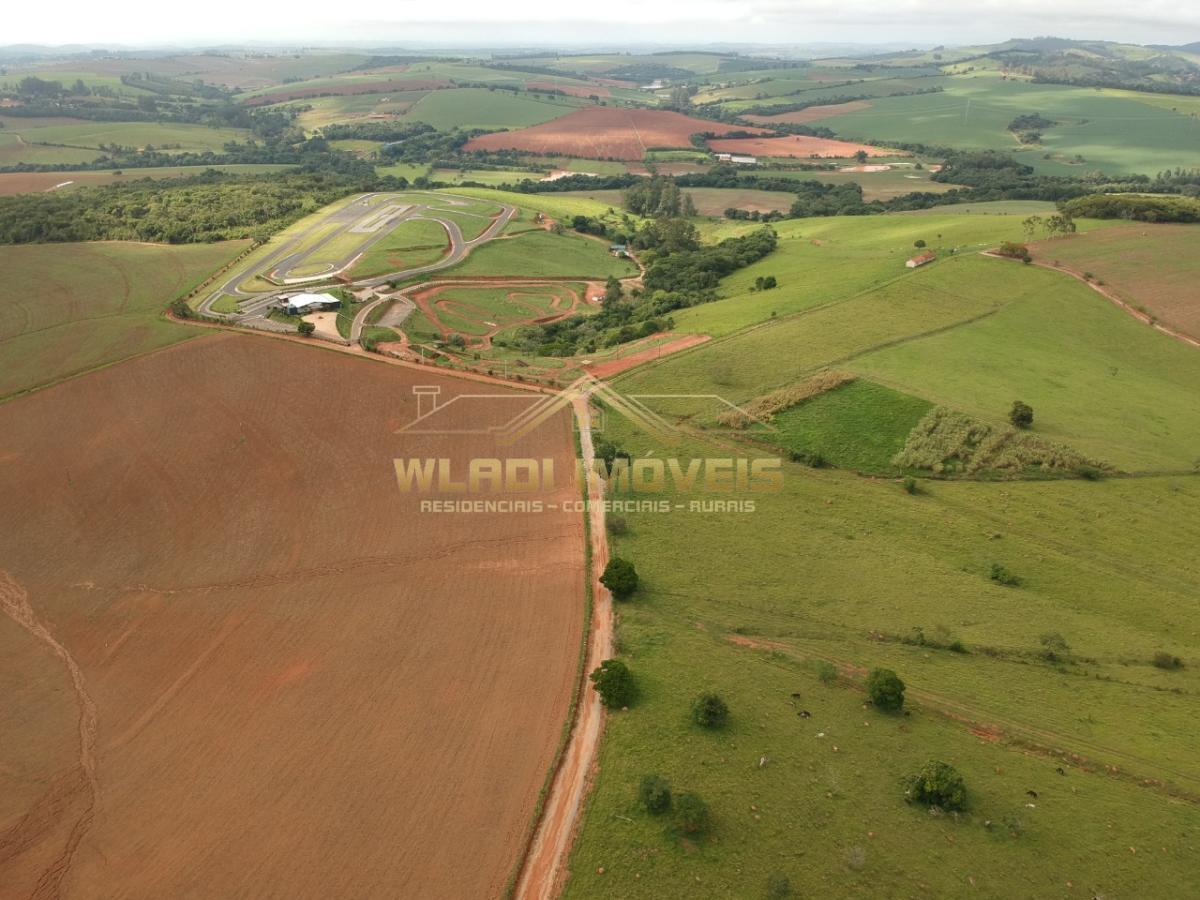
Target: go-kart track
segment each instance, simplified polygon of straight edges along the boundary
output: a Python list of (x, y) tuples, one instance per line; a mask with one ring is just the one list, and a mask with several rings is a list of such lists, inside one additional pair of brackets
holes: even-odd
[[(476, 247), (497, 236), (517, 211), (513, 206), (496, 203), (499, 212), (491, 216), (458, 208), (474, 205), (470, 199), (431, 192), (362, 194), (305, 227), (290, 229), (285, 239), (264, 255), (254, 252), (200, 302), (197, 309), (203, 315), (244, 326), (270, 331), (291, 332), (292, 327), (267, 317), (283, 296), (302, 290), (317, 290), (323, 287), (365, 288), (444, 269), (459, 263)], [(441, 224), (449, 239), (448, 252), (436, 262), (356, 280), (346, 275), (363, 256), (405, 222), (423, 219)], [(490, 222), (475, 238), (467, 240), (454, 216), (469, 216)], [(222, 312), (214, 307), (222, 297), (233, 297), (239, 306), (236, 312)], [(363, 309), (352, 325), (350, 340), (358, 340), (367, 311)], [(279, 289), (252, 290), (245, 285), (256, 280)]]

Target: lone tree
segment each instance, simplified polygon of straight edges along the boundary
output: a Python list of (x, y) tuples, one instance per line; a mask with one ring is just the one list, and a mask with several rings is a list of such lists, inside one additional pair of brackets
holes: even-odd
[(678, 796), (675, 801), (675, 811), (679, 827), (683, 831), (690, 834), (699, 834), (707, 830), (711, 822), (711, 817), (708, 806), (699, 796), (693, 793), (685, 793)]
[(917, 239), (914, 243), (914, 247), (918, 249), (924, 249), (927, 245), (925, 239)]
[(609, 560), (600, 579), (601, 584), (609, 590), (617, 600), (626, 600), (638, 589), (639, 580), (634, 564), (620, 557), (614, 557)]
[(904, 682), (891, 669), (876, 668), (870, 672), (866, 682), (868, 695), (872, 704), (881, 709), (891, 711), (899, 710), (903, 706), (905, 687)]
[(633, 675), (625, 664), (617, 659), (606, 659), (589, 676), (604, 706), (611, 709), (618, 709), (629, 705), (633, 702), (636, 692)]
[(729, 711), (727, 705), (721, 697), (714, 693), (702, 693), (693, 703), (691, 711), (693, 720), (699, 725), (706, 728), (720, 728), (727, 722)]
[(672, 803), (672, 796), (669, 781), (657, 775), (648, 775), (642, 778), (638, 791), (638, 799), (650, 814), (658, 815), (670, 810)]
[(966, 790), (962, 776), (949, 764), (938, 761), (928, 761), (920, 771), (906, 780), (905, 795), (907, 799), (948, 810), (962, 810), (966, 803)]
[(1032, 407), (1020, 400), (1015, 400), (1009, 414), (1009, 421), (1016, 427), (1024, 429), (1029, 427), (1033, 424), (1034, 413)]
[(624, 459), (627, 464), (631, 464), (631, 457), (630, 453), (606, 438), (599, 437), (593, 442), (594, 458), (602, 460), (605, 464), (607, 472), (611, 473), (616, 459)]
[(302, 321), (298, 323), (297, 328), (298, 333), (304, 336), (311, 336), (315, 331), (315, 324), (308, 321)]

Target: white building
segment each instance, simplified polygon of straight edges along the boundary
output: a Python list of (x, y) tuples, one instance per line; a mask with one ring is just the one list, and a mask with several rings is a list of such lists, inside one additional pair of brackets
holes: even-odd
[(311, 293), (300, 293), (289, 297), (280, 297), (284, 310), (289, 315), (301, 315), (317, 311), (336, 309), (340, 307), (342, 301), (328, 293), (315, 294)]

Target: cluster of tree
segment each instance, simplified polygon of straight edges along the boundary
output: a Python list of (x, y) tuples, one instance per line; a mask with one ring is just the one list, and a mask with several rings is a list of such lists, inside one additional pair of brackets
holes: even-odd
[(1038, 113), (1019, 115), (1011, 121), (1007, 127), (1009, 131), (1014, 133), (1019, 141), (1024, 144), (1035, 144), (1039, 143), (1044, 130), (1058, 124), (1053, 120), (1047, 119)]
[(694, 204), (690, 195), (682, 194), (675, 179), (656, 175), (649, 178), (641, 178), (624, 191), (623, 202), (625, 208), (636, 214), (647, 217), (676, 217), (681, 215), (689, 217), (696, 215)]
[[(720, 279), (763, 258), (777, 247), (777, 235), (773, 229), (764, 227), (744, 236), (726, 239), (715, 245), (701, 246), (694, 238), (694, 228), (685, 222), (686, 230), (676, 226), (668, 229), (653, 221), (640, 231), (635, 240), (635, 247), (652, 238), (655, 242), (641, 256), (645, 268), (644, 285), (648, 292), (662, 291), (704, 296), (715, 289)], [(683, 220), (669, 220), (672, 225)], [(688, 228), (691, 232), (690, 240), (687, 234)]]
[(1032, 240), (1038, 231), (1042, 231), (1047, 237), (1076, 233), (1077, 227), (1069, 213), (1061, 211), (1046, 217), (1032, 215), (1023, 220), (1023, 228), (1027, 240)]
[(101, 240), (131, 240), (171, 243), (206, 242), (240, 237), (261, 240), (320, 207), (355, 191), (396, 185), (394, 181), (379, 182), (372, 171), (337, 171), (312, 165), (296, 171), (268, 176), (231, 176), (211, 170), (201, 175), (169, 182), (142, 180), (130, 183), (60, 192), (37, 193), (0, 197), (0, 243), (67, 242)]
[(1082, 217), (1106, 219), (1127, 219), (1147, 222), (1200, 223), (1200, 200), (1190, 197), (1099, 194), (1094, 194), (1076, 198), (1065, 203), (1062, 208), (1064, 214), (1074, 217)]

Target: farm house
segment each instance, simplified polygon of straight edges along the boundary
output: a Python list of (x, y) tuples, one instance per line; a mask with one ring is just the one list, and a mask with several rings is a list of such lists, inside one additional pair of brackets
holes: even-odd
[(288, 315), (300, 315), (317, 311), (338, 309), (342, 303), (339, 299), (328, 293), (315, 294), (311, 293), (300, 293), (289, 297), (281, 298), (281, 303), (284, 310)]
[(928, 264), (936, 259), (936, 254), (932, 252), (926, 252), (915, 257), (908, 259), (906, 263), (906, 267), (911, 268), (916, 268)]

